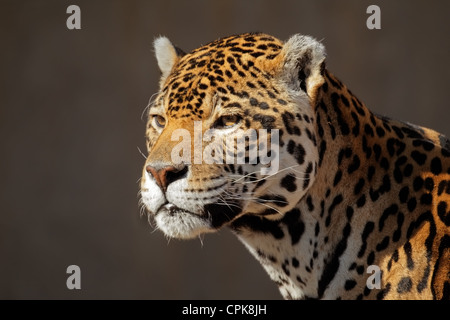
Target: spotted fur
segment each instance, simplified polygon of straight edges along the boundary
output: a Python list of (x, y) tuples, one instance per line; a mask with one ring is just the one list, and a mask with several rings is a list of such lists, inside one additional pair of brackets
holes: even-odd
[[(322, 44), (307, 36), (295, 35), (284, 43), (268, 34), (249, 33), (219, 39), (186, 54), (162, 37), (155, 40), (155, 51), (161, 72), (160, 91), (149, 107), (147, 133), (148, 156), (141, 181), (142, 201), (150, 216), (168, 237), (189, 238), (227, 226), (232, 230), (261, 263), (286, 299), (450, 299), (450, 140), (435, 131), (374, 114), (343, 84), (325, 68), (325, 51)], [(201, 121), (202, 131), (215, 127), (217, 136), (226, 136), (240, 129), (279, 129), (279, 152), (280, 166), (277, 173), (269, 176), (260, 175), (260, 162), (240, 164), (174, 163), (170, 154), (178, 142), (172, 135), (178, 127), (194, 132), (194, 121)], [(369, 289), (367, 269), (373, 264), (381, 269), (381, 288)], [(245, 155), (262, 142), (259, 136), (256, 142), (247, 141)], [(223, 153), (237, 153), (236, 148), (227, 147)]]

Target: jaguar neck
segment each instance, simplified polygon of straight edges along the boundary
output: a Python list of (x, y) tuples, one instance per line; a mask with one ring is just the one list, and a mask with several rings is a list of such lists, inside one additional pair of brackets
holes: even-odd
[[(344, 204), (356, 203), (363, 184), (358, 192), (344, 194), (332, 192), (333, 188), (346, 179), (363, 164), (364, 159), (359, 159), (357, 149), (364, 148), (364, 143), (369, 143), (365, 137), (362, 143), (355, 143), (353, 138), (360, 135), (362, 129), (370, 135), (369, 129), (365, 129), (364, 123), (371, 120), (372, 114), (343, 84), (326, 70), (324, 74), (325, 81), (317, 90), (315, 108), (316, 133), (318, 144), (319, 158), (318, 171), (315, 181), (307, 192), (293, 209), (287, 212), (281, 220), (273, 221), (263, 218), (256, 217), (249, 223), (248, 219), (239, 219), (233, 223), (232, 228), (240, 239), (264, 267), (274, 282), (278, 284), (280, 291), (285, 298), (292, 299), (323, 298), (325, 291), (334, 277), (340, 256), (346, 248), (353, 208)], [(339, 168), (347, 165), (347, 173)], [(335, 292), (325, 295), (330, 298)], [(366, 199), (359, 199), (360, 203)], [(334, 298), (338, 297), (337, 291)]]
[[(337, 186), (345, 175), (357, 171), (372, 154), (370, 146), (375, 135), (381, 136), (386, 133), (382, 123), (376, 124), (379, 120), (350, 90), (328, 71), (324, 70), (324, 83), (319, 87), (315, 101), (315, 121), (318, 151), (319, 155), (318, 169), (316, 180), (310, 191), (323, 195), (330, 194), (330, 189)], [(346, 172), (342, 172), (343, 163), (350, 163)], [(361, 159), (360, 154), (364, 154), (367, 159)], [(329, 171), (336, 167), (336, 172)]]

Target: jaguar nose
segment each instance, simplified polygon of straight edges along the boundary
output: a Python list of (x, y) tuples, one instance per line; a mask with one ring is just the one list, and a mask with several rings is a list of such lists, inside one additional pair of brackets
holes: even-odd
[(153, 176), (158, 186), (165, 192), (169, 184), (182, 178), (186, 176), (188, 169), (186, 165), (182, 165), (176, 167), (172, 165), (161, 166), (155, 165), (146, 165), (146, 171)]

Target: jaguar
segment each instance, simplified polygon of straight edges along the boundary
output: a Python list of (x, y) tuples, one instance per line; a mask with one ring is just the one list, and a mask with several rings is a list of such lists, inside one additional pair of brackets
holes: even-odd
[[(284, 41), (263, 33), (245, 33), (218, 39), (187, 53), (172, 44), (168, 38), (161, 36), (154, 41), (154, 50), (161, 75), (158, 90), (147, 109), (146, 144), (148, 151), (140, 184), (140, 201), (151, 222), (169, 238), (190, 239), (224, 228), (231, 230), (262, 265), (286, 299), (450, 299), (450, 139), (433, 130), (376, 114), (369, 109), (336, 77), (327, 69), (324, 45), (313, 37), (297, 34)], [(212, 157), (234, 155), (233, 161), (205, 161), (197, 157), (217, 140)], [(279, 164), (271, 174), (262, 171), (270, 165), (261, 161), (261, 154), (251, 152), (266, 147), (268, 157)], [(244, 148), (239, 149), (237, 144), (222, 144), (226, 137), (241, 138)], [(192, 136), (183, 143), (190, 148), (180, 148), (180, 130)], [(214, 139), (196, 140), (194, 136), (211, 131)], [(246, 135), (251, 129), (257, 135)]]

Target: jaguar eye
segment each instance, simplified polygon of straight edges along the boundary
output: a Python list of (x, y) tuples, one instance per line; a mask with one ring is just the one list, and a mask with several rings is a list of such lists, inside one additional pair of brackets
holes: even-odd
[(221, 116), (215, 123), (214, 127), (219, 128), (228, 128), (232, 127), (240, 122), (241, 118), (240, 116), (236, 115), (223, 115), (225, 116)]
[(166, 122), (165, 118), (159, 115), (153, 115), (153, 117), (152, 121), (154, 125), (154, 127), (159, 128), (164, 128), (166, 124)]

